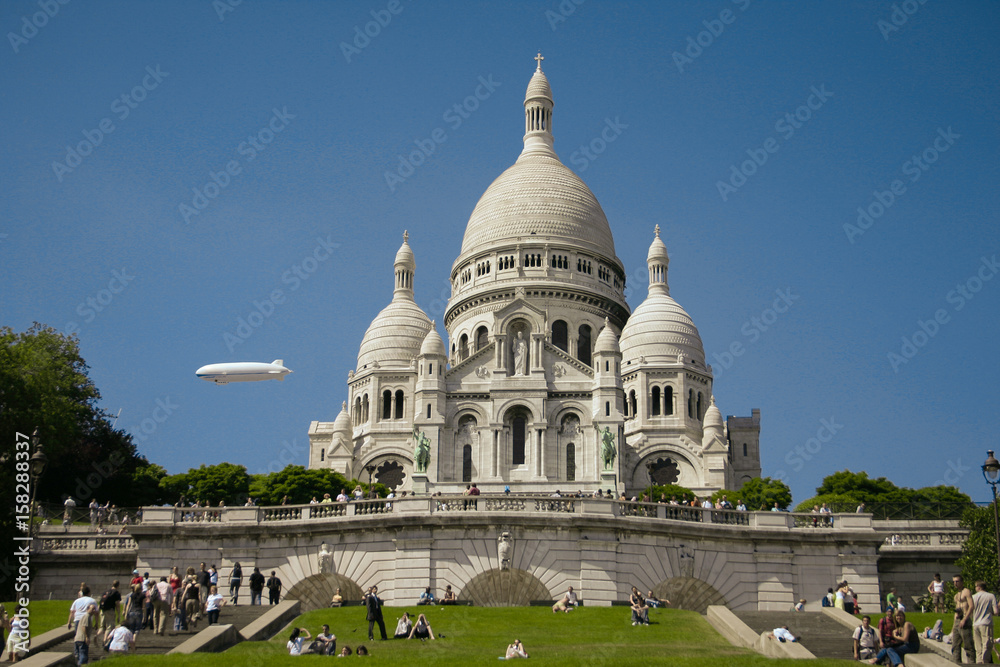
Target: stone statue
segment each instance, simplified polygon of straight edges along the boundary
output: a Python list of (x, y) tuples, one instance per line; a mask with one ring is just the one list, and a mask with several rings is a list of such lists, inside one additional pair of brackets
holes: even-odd
[(509, 531), (503, 531), (497, 540), (498, 546), (498, 556), (501, 570), (507, 570), (511, 569), (511, 564), (513, 539)]
[(527, 359), (528, 353), (527, 344), (523, 337), (523, 333), (518, 330), (517, 336), (513, 343), (514, 376), (523, 376), (527, 374)]
[(607, 426), (602, 433), (602, 447), (601, 452), (605, 470), (611, 470), (616, 456), (615, 441), (615, 436)]
[(324, 541), (321, 545), (318, 557), (318, 567), (320, 573), (327, 574), (332, 572), (332, 558), (333, 554), (329, 550), (327, 545)]
[(429, 466), (430, 460), (430, 439), (414, 426), (413, 435), (416, 441), (415, 457), (417, 472), (426, 472)]

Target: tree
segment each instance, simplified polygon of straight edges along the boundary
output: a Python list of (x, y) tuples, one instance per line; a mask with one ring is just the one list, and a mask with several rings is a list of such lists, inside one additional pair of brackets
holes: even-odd
[[(297, 465), (288, 465), (283, 470), (265, 475), (253, 475), (249, 494), (263, 505), (279, 505), (284, 497), (288, 496), (289, 504), (306, 504), (313, 498), (321, 499), (326, 492), (335, 498), (343, 488), (349, 493), (360, 483), (356, 480), (348, 480), (341, 474), (330, 469), (310, 469)], [(376, 492), (379, 496), (387, 495), (388, 489), (380, 484), (374, 484)], [(367, 495), (369, 488), (368, 484), (361, 484)]]
[(994, 509), (991, 505), (984, 507), (971, 507), (965, 510), (960, 521), (960, 527), (969, 529), (970, 533), (962, 548), (962, 554), (955, 564), (960, 568), (966, 585), (971, 588), (975, 581), (980, 580), (986, 582), (987, 590), (996, 591), (998, 583), (998, 571), (997, 548)]
[(970, 497), (951, 486), (926, 487), (916, 490), (905, 487), (899, 487), (884, 477), (872, 479), (864, 471), (855, 473), (845, 469), (827, 476), (816, 490), (817, 495), (798, 504), (796, 511), (809, 512), (813, 506), (828, 503), (835, 512), (853, 512), (859, 504), (864, 503), (868, 511), (880, 519), (887, 518), (923, 519), (957, 517), (968, 507), (973, 506)]
[(729, 497), (735, 506), (734, 498), (743, 500), (749, 510), (771, 509), (777, 501), (779, 508), (786, 510), (792, 501), (791, 488), (781, 480), (765, 477), (763, 478), (754, 478), (744, 483), (739, 491), (730, 492)]
[(227, 505), (242, 505), (250, 493), (250, 477), (245, 466), (224, 462), (212, 466), (202, 465), (198, 468), (190, 468), (188, 472), (161, 478), (159, 485), (165, 499), (171, 503), (180, 502), (182, 495), (187, 502), (197, 501), (203, 504), (216, 505), (221, 502)]

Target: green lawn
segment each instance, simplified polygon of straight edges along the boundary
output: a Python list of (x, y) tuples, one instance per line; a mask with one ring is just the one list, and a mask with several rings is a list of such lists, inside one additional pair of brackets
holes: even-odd
[[(71, 601), (51, 600), (31, 600), (29, 608), (30, 629), (33, 635), (38, 635), (60, 626), (65, 627), (69, 612)], [(3, 604), (7, 611), (8, 617), (12, 616), (15, 611), (15, 604), (11, 602), (4, 602)]]
[[(291, 625), (306, 628), (315, 636), (323, 623), (328, 623), (338, 638), (338, 647), (365, 644), (371, 652), (369, 663), (410, 667), (441, 664), (480, 665), (495, 661), (515, 638), (520, 639), (534, 662), (556, 665), (675, 665), (687, 667), (756, 666), (791, 664), (787, 661), (769, 660), (752, 652), (731, 646), (697, 613), (673, 610), (650, 610), (651, 626), (630, 626), (628, 610), (622, 607), (585, 607), (566, 614), (554, 614), (547, 608), (410, 607), (385, 609), (387, 630), (390, 638), (397, 618), (404, 609), (413, 614), (425, 611), (438, 640), (422, 642), (414, 640), (367, 641), (367, 624), (362, 607), (317, 610), (303, 615)], [(243, 665), (255, 667), (325, 662), (328, 658), (317, 656), (288, 656), (284, 646), (290, 632), (287, 627), (271, 642), (240, 644), (225, 653), (162, 657), (136, 656), (115, 661), (122, 665)], [(816, 660), (812, 667), (843, 667), (848, 661)]]

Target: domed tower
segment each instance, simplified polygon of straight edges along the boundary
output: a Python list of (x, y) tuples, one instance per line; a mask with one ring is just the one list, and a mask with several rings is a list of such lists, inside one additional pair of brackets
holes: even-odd
[(648, 485), (651, 477), (656, 484), (675, 483), (696, 490), (706, 490), (712, 486), (706, 476), (705, 460), (702, 454), (703, 421), (712, 391), (712, 373), (705, 363), (704, 349), (697, 329), (688, 313), (671, 297), (668, 282), (669, 257), (658, 224), (647, 257), (649, 284), (647, 297), (635, 310), (623, 329), (620, 341), (625, 408), (625, 435), (628, 446), (623, 458), (623, 476), (629, 488), (640, 489)]
[[(471, 481), (528, 490), (544, 490), (561, 480), (595, 488), (599, 482), (598, 441), (593, 404), (596, 380), (595, 344), (602, 327), (620, 331), (630, 312), (624, 296), (625, 272), (614, 250), (614, 241), (607, 218), (593, 193), (558, 157), (554, 150), (552, 91), (539, 57), (525, 94), (523, 148), (517, 160), (489, 186), (476, 205), (466, 227), (460, 252), (451, 270), (452, 293), (444, 317), (451, 367), (446, 379), (450, 395), (476, 395), (475, 400), (449, 401), (445, 441), (454, 445), (442, 453), (442, 480)], [(608, 395), (601, 401), (616, 407), (620, 400)]]

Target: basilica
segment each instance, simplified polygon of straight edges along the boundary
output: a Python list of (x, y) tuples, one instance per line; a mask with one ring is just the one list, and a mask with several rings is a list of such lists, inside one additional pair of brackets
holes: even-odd
[(483, 492), (539, 493), (611, 490), (633, 496), (651, 484), (679, 484), (702, 494), (722, 488), (735, 489), (760, 473), (759, 439), (760, 413), (724, 419), (713, 398), (713, 378), (698, 331), (688, 313), (671, 297), (668, 282), (669, 256), (659, 227), (650, 231), (648, 294), (633, 311), (625, 300), (625, 269), (617, 257), (610, 224), (593, 193), (555, 154), (552, 130), (553, 96), (540, 59), (526, 90), (524, 147), (516, 161), (489, 186), (471, 213), (450, 277), (451, 291), (443, 322), (447, 342), (413, 298), (416, 261), (405, 232), (393, 266), (395, 288), (391, 302), (373, 319), (361, 342), (355, 370), (349, 372), (347, 398), (334, 421), (313, 421), (309, 428), (311, 468), (332, 468), (350, 478), (379, 481), (398, 490), (453, 493), (474, 482)]

